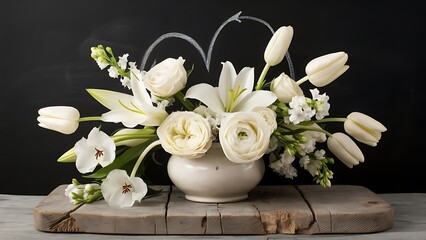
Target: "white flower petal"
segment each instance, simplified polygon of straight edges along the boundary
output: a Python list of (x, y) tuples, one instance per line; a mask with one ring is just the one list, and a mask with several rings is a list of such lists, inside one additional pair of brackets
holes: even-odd
[(88, 93), (100, 103), (107, 108), (111, 110), (123, 108), (120, 102), (125, 105), (127, 106), (131, 106), (131, 104), (134, 98), (132, 95), (122, 93), (113, 91), (98, 89), (87, 89)]
[(193, 86), (187, 90), (185, 97), (185, 98), (196, 99), (202, 102), (203, 103), (213, 111), (217, 113), (225, 112), (225, 108), (221, 100), (218, 92), (218, 88), (216, 88), (208, 84), (202, 83)]
[(54, 118), (65, 119), (72, 121), (78, 121), (80, 117), (80, 114), (78, 110), (73, 107), (65, 106), (52, 106), (50, 107), (45, 107), (38, 110), (38, 114), (42, 116), (50, 117)]
[(239, 104), (235, 106), (234, 110), (235, 112), (242, 111), (250, 111), (254, 108), (259, 106), (261, 107), (265, 107), (269, 106), (276, 101), (277, 98), (275, 94), (269, 91), (261, 90), (257, 90), (259, 91), (254, 91), (247, 95)]
[(77, 156), (76, 161), (76, 167), (79, 172), (84, 174), (85, 173), (91, 172), (95, 169), (98, 164), (98, 162), (95, 157), (96, 150), (94, 147), (87, 144), (87, 139), (83, 138), (77, 142), (74, 147)]
[(133, 69), (135, 70), (131, 70), (130, 75), (131, 73), (131, 81), (132, 91), (134, 96), (138, 102), (143, 102), (147, 104), (152, 106), (153, 105), (151, 99), (151, 97), (147, 91), (145, 85), (142, 80), (139, 80), (133, 75), (138, 73), (132, 73), (135, 71), (140, 71), (137, 69)]
[[(234, 84), (237, 76), (235, 69), (232, 63), (228, 61), (224, 62), (226, 63), (222, 63), (223, 65), (222, 70), (220, 75), (218, 87), (220, 97), (223, 106), (226, 106), (230, 99), (229, 93), (229, 89), (233, 89)], [(205, 93), (208, 93), (206, 92), (203, 94), (210, 95)]]
[(353, 112), (346, 117), (356, 122), (361, 125), (366, 126), (371, 129), (375, 131), (381, 132), (385, 132), (387, 130), (385, 126), (376, 120), (369, 116), (359, 112)]
[(62, 119), (61, 119), (40, 116), (36, 119), (39, 121), (39, 126), (48, 129), (57, 131), (64, 134), (69, 134), (74, 133), (77, 129), (79, 125), (79, 122)]
[(233, 87), (234, 91), (236, 91), (239, 87), (239, 91), (241, 91), (246, 88), (240, 95), (237, 99), (234, 104), (236, 105), (245, 97), (253, 91), (254, 81), (254, 68), (244, 67), (239, 73), (236, 77), (235, 83)]

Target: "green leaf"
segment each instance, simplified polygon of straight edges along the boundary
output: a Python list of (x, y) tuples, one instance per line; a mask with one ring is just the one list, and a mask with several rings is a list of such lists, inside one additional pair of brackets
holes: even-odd
[(134, 147), (132, 147), (128, 149), (119, 156), (109, 165), (100, 169), (92, 174), (83, 176), (83, 177), (87, 178), (102, 179), (106, 177), (110, 171), (114, 170), (115, 169), (119, 169), (125, 165), (129, 162), (139, 157), (140, 155), (145, 149), (147, 147), (153, 142), (159, 139), (157, 138), (159, 137), (154, 137), (141, 144)]

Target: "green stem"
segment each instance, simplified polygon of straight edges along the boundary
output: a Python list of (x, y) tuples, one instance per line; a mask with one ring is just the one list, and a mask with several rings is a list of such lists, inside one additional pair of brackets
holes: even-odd
[(271, 66), (267, 63), (266, 63), (260, 76), (258, 80), (256, 85), (255, 90), (261, 90), (263, 87), (265, 81), (264, 80), (267, 73), (270, 67)]
[(311, 131), (315, 131), (324, 133), (328, 136), (331, 137), (332, 135), (331, 133), (321, 128), (311, 127), (299, 125), (297, 126), (299, 127), (297, 128), (306, 130)]
[(156, 146), (161, 144), (161, 142), (160, 140), (156, 140), (146, 147), (145, 149), (139, 157), (132, 170), (130, 177), (135, 177), (137, 171), (141, 163), (144, 158), (148, 153), (151, 150)]
[(335, 122), (344, 122), (348, 119), (346, 118), (323, 118), (325, 119), (311, 121), (315, 123), (320, 123)]
[(305, 82), (309, 79), (309, 77), (307, 74), (306, 76), (302, 78), (296, 82), (299, 86), (300, 85)]
[(189, 101), (185, 99), (184, 98), (184, 94), (180, 91), (178, 92), (177, 92), (175, 96), (182, 104), (187, 110), (192, 111), (195, 109), (195, 106)]
[(79, 120), (79, 122), (94, 121), (99, 121), (101, 120), (101, 116), (92, 116), (88, 117), (85, 117), (79, 118), (78, 122)]

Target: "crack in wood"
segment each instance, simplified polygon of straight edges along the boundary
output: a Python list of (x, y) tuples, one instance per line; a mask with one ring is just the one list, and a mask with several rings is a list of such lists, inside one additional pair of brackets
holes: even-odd
[(219, 220), (221, 232), (222, 236), (224, 234), (223, 225), (222, 215), (219, 209), (220, 208), (220, 204), (216, 204), (216, 208), (218, 212), (219, 216)]
[(75, 226), (75, 219), (70, 216), (71, 212), (72, 213), (85, 204), (80, 204), (73, 209), (65, 213), (65, 215), (59, 219), (54, 223), (50, 226), (49, 225), (49, 230), (53, 232), (61, 232), (65, 231), (65, 232), (69, 231), (74, 232), (83, 232), (82, 230)]
[(169, 187), (169, 190), (166, 204), (165, 205), (165, 216), (164, 214), (165, 222), (165, 231), (167, 235), (168, 233), (168, 210), (171, 197), (173, 187), (171, 184)]
[[(318, 224), (317, 220), (317, 217), (310, 203), (306, 198), (301, 190), (297, 185), (293, 185), (293, 186), (299, 193), (302, 198), (309, 208), (311, 212), (313, 217), (309, 225), (306, 229), (301, 229), (296, 231), (299, 232), (301, 232), (303, 230), (308, 230), (313, 228), (311, 227), (315, 224)], [(318, 225), (318, 228), (321, 233), (321, 231), (320, 226)]]

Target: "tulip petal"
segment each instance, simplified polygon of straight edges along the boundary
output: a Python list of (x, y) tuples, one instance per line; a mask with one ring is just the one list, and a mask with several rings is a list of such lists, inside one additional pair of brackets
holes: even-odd
[(80, 119), (80, 114), (78, 110), (73, 107), (65, 106), (52, 106), (50, 107), (46, 107), (39, 109), (38, 113), (39, 115), (54, 118), (66, 119), (71, 120), (78, 121), (79, 117)]
[(386, 127), (382, 124), (376, 120), (369, 116), (359, 112), (353, 112), (346, 117), (352, 120), (359, 124), (367, 127), (370, 129), (375, 130), (373, 131), (383, 132), (387, 131)]
[(331, 138), (330, 136), (327, 141), (327, 145), (331, 152), (347, 166), (351, 168), (355, 165), (359, 165), (359, 162), (364, 162), (364, 158), (363, 154), (354, 141), (350, 137), (345, 134), (341, 133), (334, 133)]
[(208, 84), (202, 83), (193, 86), (187, 90), (185, 97), (186, 98), (196, 99), (202, 102), (203, 103), (213, 111), (217, 113), (221, 113), (225, 111), (225, 109), (219, 95), (218, 88), (216, 88)]
[(62, 119), (53, 118), (49, 117), (40, 116), (36, 119), (39, 121), (39, 126), (47, 129), (56, 131), (65, 134), (70, 134), (75, 132), (79, 125), (79, 122)]
[(310, 61), (306, 66), (305, 71), (307, 75), (310, 75), (322, 70), (322, 69), (331, 67), (329, 66), (333, 64), (336, 64), (337, 66), (341, 66), (345, 64), (348, 59), (348, 55), (344, 52), (335, 52), (337, 53), (332, 53), (318, 57)]
[(275, 94), (269, 91), (261, 90), (257, 90), (259, 91), (254, 91), (249, 94), (243, 99), (241, 101), (238, 105), (235, 106), (234, 110), (235, 112), (244, 111), (251, 111), (253, 108), (261, 106), (262, 107), (267, 107), (269, 106), (276, 101), (277, 98)]
[[(229, 91), (231, 88), (232, 90), (235, 83), (235, 80), (237, 76), (235, 69), (232, 63), (228, 61), (224, 62), (226, 63), (222, 63), (223, 65), (219, 80), (218, 88), (219, 92), (218, 92), (223, 106), (224, 104), (225, 107), (230, 100)], [(203, 92), (203, 94), (204, 94), (209, 92)], [(208, 95), (210, 94), (205, 94)]]
[(318, 72), (310, 76), (309, 77), (310, 82), (317, 87), (322, 87), (332, 82), (340, 76), (349, 69), (349, 66), (348, 65), (344, 65), (338, 69), (328, 69), (331, 70), (335, 70), (335, 72), (333, 72), (325, 70)]
[(358, 141), (371, 146), (376, 146), (381, 137), (381, 133), (380, 132), (372, 131), (363, 127), (363, 126), (358, 124), (350, 119), (349, 119), (345, 121), (344, 126), (345, 131), (353, 137)]

